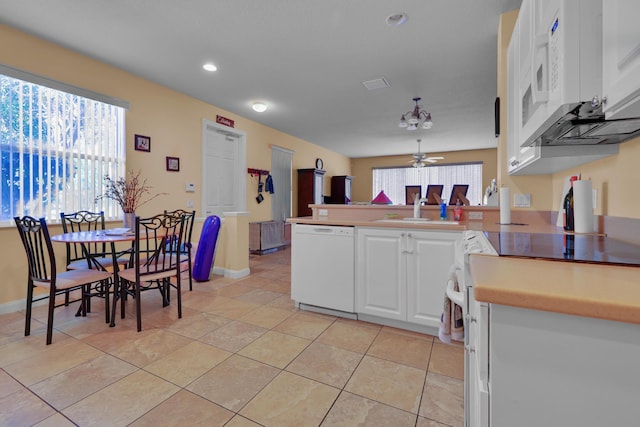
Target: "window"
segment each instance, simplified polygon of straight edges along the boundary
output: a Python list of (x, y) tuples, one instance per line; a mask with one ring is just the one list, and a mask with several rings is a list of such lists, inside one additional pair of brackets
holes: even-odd
[(2, 165), (2, 181), (0, 185), (0, 194), (2, 201), (0, 224), (7, 225), (14, 216), (30, 215), (36, 217), (44, 217), (49, 221), (59, 221), (59, 212), (72, 212), (83, 209), (95, 211), (104, 210), (107, 218), (121, 218), (120, 206), (112, 200), (104, 199), (96, 203), (95, 198), (103, 192), (103, 179), (106, 174), (116, 179), (126, 174), (125, 116), (123, 107), (95, 99), (106, 97), (6, 67), (0, 67), (0, 149)]
[(443, 184), (442, 199), (448, 202), (454, 184), (469, 184), (467, 196), (471, 205), (480, 205), (482, 201), (482, 163), (467, 163), (463, 164), (435, 165), (421, 168), (408, 167), (392, 168), (373, 168), (373, 187), (372, 198), (376, 196), (382, 189), (394, 204), (405, 204), (405, 185), (422, 185), (422, 198), (426, 195), (427, 184)]

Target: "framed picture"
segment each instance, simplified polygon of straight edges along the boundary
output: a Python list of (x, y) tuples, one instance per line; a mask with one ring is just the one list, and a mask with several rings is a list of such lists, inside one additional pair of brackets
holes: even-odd
[(150, 143), (151, 139), (150, 137), (141, 135), (135, 134), (134, 141), (134, 146), (135, 150), (142, 151), (150, 152)]
[(425, 196), (427, 199), (426, 205), (439, 205), (441, 201), (442, 193), (443, 189), (443, 185), (439, 185), (429, 184)]
[(406, 186), (405, 187), (405, 204), (408, 205), (413, 205), (414, 203), (414, 198), (417, 197), (418, 199), (421, 198), (421, 185), (408, 185)]
[(166, 157), (166, 170), (169, 171), (176, 171), (176, 172), (180, 170), (179, 163), (180, 159), (177, 157)]
[(468, 184), (454, 184), (449, 201), (449, 205), (456, 205), (457, 200), (460, 199), (460, 205), (468, 205), (468, 201), (466, 198), (467, 191), (469, 186)]

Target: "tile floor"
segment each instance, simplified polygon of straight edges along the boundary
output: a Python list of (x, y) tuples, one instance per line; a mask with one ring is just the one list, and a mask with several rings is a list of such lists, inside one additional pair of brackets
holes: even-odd
[(130, 302), (126, 318), (110, 329), (104, 322), (102, 301), (93, 302), (93, 312), (86, 318), (74, 318), (76, 307), (56, 310), (53, 345), (45, 346), (44, 307), (36, 308), (31, 337), (23, 337), (24, 312), (0, 315), (0, 426), (154, 426), (165, 425), (248, 426), (461, 426), (463, 422), (463, 347), (444, 344), (432, 336), (366, 323), (296, 310), (290, 299), (290, 250), (250, 258), (251, 276), (234, 280), (216, 276), (207, 283), (194, 283), (194, 292), (183, 292), (183, 318), (178, 320), (174, 304), (163, 309), (156, 293), (143, 294), (143, 332), (136, 333), (134, 307)]

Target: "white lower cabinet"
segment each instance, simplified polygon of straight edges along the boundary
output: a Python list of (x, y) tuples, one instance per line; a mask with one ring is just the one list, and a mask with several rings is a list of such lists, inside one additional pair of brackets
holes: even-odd
[(549, 426), (638, 426), (640, 421), (640, 370), (637, 365), (640, 360), (640, 325), (490, 304), (489, 311), (489, 356), (490, 424), (497, 427), (508, 426), (530, 427)]
[(368, 315), (426, 326), (438, 328), (442, 311), (444, 294), (450, 266), (454, 263), (456, 241), (461, 238), (461, 233), (456, 231), (433, 231), (368, 228), (357, 228), (356, 269), (356, 312)]

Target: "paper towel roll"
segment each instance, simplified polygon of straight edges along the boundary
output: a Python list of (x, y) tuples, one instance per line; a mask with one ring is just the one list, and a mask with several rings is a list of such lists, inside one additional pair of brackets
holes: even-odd
[(578, 180), (573, 182), (574, 214), (574, 231), (577, 233), (592, 233), (594, 230), (593, 217), (592, 184), (590, 180)]
[(510, 191), (508, 187), (501, 187), (499, 192), (500, 210), (500, 224), (511, 224), (510, 209)]

